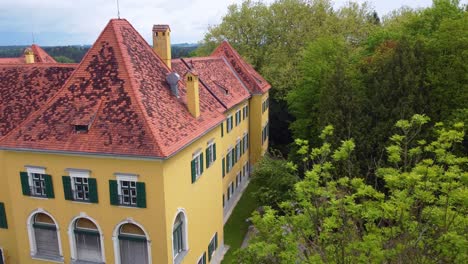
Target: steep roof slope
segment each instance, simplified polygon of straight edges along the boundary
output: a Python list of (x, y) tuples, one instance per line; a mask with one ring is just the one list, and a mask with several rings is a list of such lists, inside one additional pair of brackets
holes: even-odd
[(244, 61), (238, 53), (227, 41), (223, 41), (214, 51), (211, 56), (224, 56), (232, 66), (241, 79), (252, 93), (263, 93), (269, 90), (271, 86), (251, 65)]
[(207, 89), (228, 109), (250, 97), (250, 92), (238, 77), (234, 70), (230, 66), (228, 62), (222, 57), (203, 57), (201, 58), (196, 58), (178, 59), (172, 61), (172, 68), (182, 76), (183, 76), (190, 70), (195, 70), (199, 75), (199, 79), (202, 85)]
[[(4, 148), (37, 149), (43, 150), (100, 154), (157, 157), (168, 157), (222, 121), (225, 117), (218, 111), (223, 107), (214, 100), (200, 99), (201, 116), (196, 119), (187, 110), (185, 99), (185, 87), (180, 82), (181, 94), (180, 99), (172, 94), (165, 78), (171, 72), (147, 43), (125, 19), (113, 19), (108, 24), (73, 74), (57, 94), (39, 110), (33, 114), (18, 128), (14, 130), (0, 142)], [(75, 132), (76, 125), (90, 127), (87, 133)], [(209, 92), (200, 89), (201, 97), (210, 97), (202, 95)]]
[(31, 47), (32, 50), (35, 56), (35, 62), (44, 63), (57, 63), (57, 61), (54, 61), (56, 60), (42, 49), (42, 48), (35, 44), (34, 43)]
[(68, 78), (76, 67), (76, 64), (52, 64), (45, 65), (43, 64), (25, 64), (23, 65), (0, 65), (0, 138), (1, 138), (21, 123), (32, 113), (40, 108), (49, 99), (55, 94)]
[[(34, 44), (29, 48), (33, 51), (35, 60), (34, 64), (35, 63), (57, 63), (57, 61), (40, 47), (38, 45)], [(0, 64), (26, 64), (26, 62), (24, 54), (23, 53), (20, 57), (14, 58), (0, 58)]]

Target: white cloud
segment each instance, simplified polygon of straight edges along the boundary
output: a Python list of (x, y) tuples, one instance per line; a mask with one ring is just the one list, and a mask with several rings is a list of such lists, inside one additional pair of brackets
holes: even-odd
[[(30, 36), (34, 31), (38, 43), (43, 45), (92, 44), (102, 30), (111, 18), (117, 17), (116, 0), (0, 0), (0, 45), (6, 45), (11, 39), (11, 44), (29, 44), (27, 43), (17, 43), (19, 39), (14, 39), (15, 33), (22, 36)], [(234, 3), (241, 3), (243, 0), (119, 0), (121, 17), (127, 19), (146, 39), (150, 40), (152, 24), (168, 24), (172, 27), (172, 43), (193, 42), (201, 40), (208, 26), (219, 23), (227, 11), (227, 6)], [(386, 13), (405, 4), (414, 7), (429, 6), (432, 0), (396, 0), (392, 1), (374, 0), (372, 2), (379, 14)], [(347, 0), (336, 0), (334, 6), (338, 7), (344, 4)], [(272, 2), (275, 0), (266, 0), (263, 2)]]

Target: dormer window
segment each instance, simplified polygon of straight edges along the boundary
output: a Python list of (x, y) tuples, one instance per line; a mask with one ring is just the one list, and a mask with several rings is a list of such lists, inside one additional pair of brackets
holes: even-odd
[(87, 133), (89, 129), (89, 126), (87, 125), (74, 125), (74, 131), (77, 133)]

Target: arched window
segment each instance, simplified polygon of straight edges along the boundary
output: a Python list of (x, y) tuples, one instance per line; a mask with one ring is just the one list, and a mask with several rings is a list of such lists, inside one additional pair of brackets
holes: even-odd
[(120, 254), (120, 264), (132, 264), (136, 263), (143, 264), (148, 264), (149, 262), (147, 237), (142, 229), (136, 225), (131, 223), (128, 223), (121, 225), (118, 231), (119, 248)]
[(79, 218), (74, 221), (73, 226), (74, 246), (75, 244), (76, 259), (80, 261), (95, 262), (103, 262), (102, 252), (101, 237), (98, 227), (90, 220), (86, 218)]
[(187, 231), (187, 222), (186, 217), (183, 211), (180, 211), (177, 215), (174, 222), (173, 229), (173, 235), (172, 239), (173, 243), (173, 251), (174, 263), (180, 263), (180, 262), (184, 256), (186, 251), (188, 250)]
[(48, 215), (44, 213), (40, 212), (35, 214), (31, 217), (32, 231), (30, 234), (33, 256), (37, 258), (57, 260), (62, 258), (60, 250), (58, 233), (56, 224), (54, 220)]

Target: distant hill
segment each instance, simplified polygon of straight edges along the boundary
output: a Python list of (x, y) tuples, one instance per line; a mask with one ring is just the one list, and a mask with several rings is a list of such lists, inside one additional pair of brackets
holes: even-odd
[[(83, 57), (92, 45), (72, 45), (70, 46), (41, 46), (48, 54), (55, 58), (58, 62), (69, 63), (76, 63), (80, 62)], [(172, 58), (189, 57), (192, 52), (198, 47), (198, 44), (184, 43), (179, 44), (172, 44)], [(19, 57), (27, 46), (0, 46), (0, 58), (11, 57)]]

